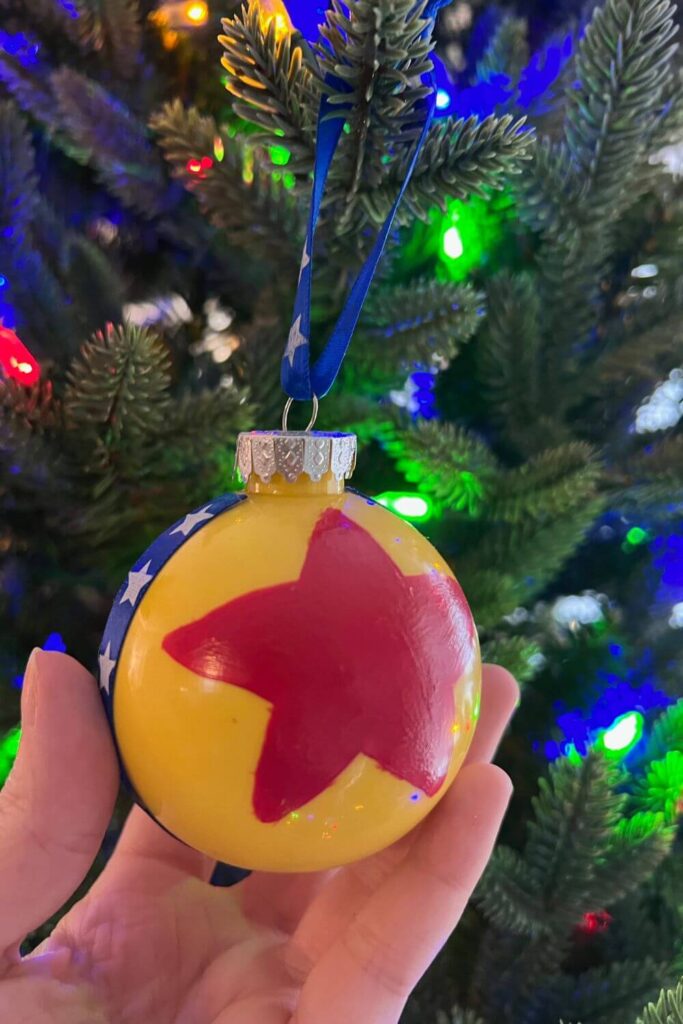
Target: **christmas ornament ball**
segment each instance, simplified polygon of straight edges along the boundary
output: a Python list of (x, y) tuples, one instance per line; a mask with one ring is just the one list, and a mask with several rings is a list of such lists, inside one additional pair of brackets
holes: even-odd
[(115, 599), (100, 648), (100, 686), (125, 777), (139, 804), (173, 835), (218, 860), (249, 869), (302, 872), (341, 865), (369, 855), (393, 843), (423, 819), (443, 797), (463, 761), (473, 734), (479, 708), (480, 660), (476, 630), (464, 596), (447, 564), (417, 530), (381, 505), (343, 486), (356, 461), (353, 435), (257, 431), (239, 436), (238, 461), (247, 492), (219, 497), (175, 523), (137, 560)]

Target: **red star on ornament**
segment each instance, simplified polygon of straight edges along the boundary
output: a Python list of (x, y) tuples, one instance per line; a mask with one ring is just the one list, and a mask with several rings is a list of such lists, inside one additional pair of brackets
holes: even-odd
[(170, 656), (197, 675), (242, 687), (272, 704), (272, 711), (255, 777), (253, 807), (260, 821), (276, 822), (322, 793), (359, 753), (374, 759), (382, 768), (432, 796), (445, 780), (453, 748), (454, 687), (473, 654), (475, 630), (467, 604), (457, 581), (436, 572), (405, 577), (373, 536), (337, 509), (327, 509), (316, 523), (299, 579), (248, 593), (167, 635), (162, 646)]

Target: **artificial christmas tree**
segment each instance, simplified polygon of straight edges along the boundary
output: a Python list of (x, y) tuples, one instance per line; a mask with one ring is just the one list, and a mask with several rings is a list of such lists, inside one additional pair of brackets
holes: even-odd
[[(441, 10), (435, 59), (423, 29), (424, 4), (395, 0), (330, 5), (317, 38), (304, 5), (208, 5), (205, 18), (176, 25), (169, 5), (1, 0), (0, 75), (7, 96), (0, 114), (0, 317), (41, 371), (28, 388), (6, 371), (0, 394), (0, 647), (3, 673), (0, 712), (7, 761), (16, 748), (20, 673), (32, 644), (61, 645), (92, 666), (114, 589), (152, 539), (190, 509), (237, 485), (231, 467), (237, 431), (277, 423), (283, 404), (277, 381), (301, 261), (321, 94), (340, 110), (344, 125), (316, 238), (311, 344), (324, 341), (402, 183), (417, 138), (431, 59), (439, 60), (437, 110), (337, 385), (320, 406), (323, 428), (356, 430), (361, 444), (356, 485), (410, 515), (451, 564), (472, 605), (485, 657), (506, 664), (525, 683), (521, 708), (501, 754), (518, 792), (502, 840), (469, 919), (447, 947), (406, 1010), (406, 1020), (628, 1021), (681, 974), (681, 879), (674, 847), (683, 776), (680, 666), (683, 578), (681, 540), (681, 192), (678, 180), (683, 111), (675, 29), (681, 11), (666, 0), (606, 0), (601, 4), (451, 4)], [(532, 808), (538, 777), (559, 757)], [(660, 1013), (676, 1013), (673, 995)]]

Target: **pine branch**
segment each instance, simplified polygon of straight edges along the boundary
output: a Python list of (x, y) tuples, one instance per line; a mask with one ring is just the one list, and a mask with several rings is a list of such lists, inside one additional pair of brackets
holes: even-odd
[(141, 14), (137, 0), (77, 0), (81, 10), (79, 22), (80, 33), (84, 47), (104, 53), (119, 73), (125, 76), (132, 76), (138, 63), (141, 40)]
[(637, 1024), (683, 1024), (683, 981), (682, 979), (674, 989), (662, 990), (656, 1003), (649, 1003), (637, 1020)]
[(484, 443), (468, 432), (451, 424), (434, 421), (421, 421), (414, 430), (402, 432), (386, 444), (386, 449), (408, 481), (418, 484), (423, 490), (432, 494), (447, 506), (472, 516), (477, 514), (490, 480), (495, 472), (496, 464), (495, 457)]
[(529, 59), (528, 30), (526, 19), (505, 16), (495, 30), (481, 59), (477, 62), (475, 75), (477, 81), (489, 81), (496, 76), (505, 75), (512, 83), (517, 82)]
[(472, 1010), (454, 1006), (448, 1015), (442, 1011), (438, 1011), (435, 1024), (484, 1024), (480, 1017)]
[(662, 440), (653, 445), (641, 455), (629, 457), (624, 463), (623, 467), (614, 474), (615, 483), (623, 485), (622, 498), (643, 506), (661, 501), (669, 503), (683, 490), (683, 434), (668, 435)]
[(541, 385), (541, 346), (542, 342), (540, 297), (536, 283), (530, 275), (513, 275), (502, 273), (492, 278), (488, 284), (487, 305), (488, 314), (477, 344), (478, 375), (495, 421), (499, 424), (508, 444), (523, 452), (533, 451), (543, 445), (559, 445), (566, 441), (568, 432), (557, 418), (542, 414), (543, 392)]
[(382, 393), (386, 393), (388, 381), (405, 378), (410, 368), (418, 364), (443, 368), (456, 356), (461, 347), (474, 333), (483, 314), (482, 296), (469, 285), (418, 280), (407, 286), (400, 285), (374, 290), (371, 294), (359, 334), (350, 353), (350, 359), (357, 368), (363, 385), (379, 375), (382, 383)]
[[(211, 117), (204, 117), (194, 108), (184, 109), (179, 99), (175, 100), (162, 108), (151, 120), (151, 129), (159, 135), (159, 143), (174, 173), (194, 194), (214, 225), (223, 229), (233, 243), (270, 262), (282, 261), (295, 266), (300, 254), (299, 236), (301, 230), (297, 208), (285, 190), (274, 181), (269, 173), (254, 165), (252, 181), (244, 181), (245, 150), (237, 141), (222, 134)], [(188, 171), (188, 161), (207, 156), (212, 164), (198, 174)], [(224, 155), (220, 161), (216, 156), (216, 150)]]
[(87, 49), (87, 42), (81, 38), (79, 19), (80, 0), (71, 0), (65, 3), (58, 0), (0, 0), (0, 9), (6, 9), (10, 14), (18, 12), (23, 16), (29, 18), (33, 26), (44, 30), (52, 34), (61, 34), (83, 49)]
[(81, 353), (70, 368), (64, 406), (67, 425), (81, 449), (85, 469), (107, 479), (107, 471), (120, 466), (126, 474), (126, 461), (141, 469), (148, 458), (161, 448), (160, 439), (169, 422), (170, 400), (170, 359), (166, 349), (157, 338), (145, 330), (126, 325), (99, 333), (81, 349)]
[(596, 490), (601, 474), (601, 468), (591, 447), (581, 442), (574, 442), (556, 449), (550, 449), (539, 454), (518, 468), (509, 470), (496, 478), (486, 511), (487, 517), (517, 523), (529, 518), (544, 520), (565, 515), (572, 509), (581, 507), (596, 495)]
[[(475, 116), (465, 119), (440, 119), (431, 127), (425, 144), (421, 151), (398, 218), (401, 223), (408, 223), (415, 217), (426, 220), (429, 210), (436, 205), (444, 211), (448, 197), (466, 198), (472, 194), (487, 196), (487, 190), (504, 188), (504, 177), (522, 173), (522, 161), (528, 159), (534, 137), (532, 132), (524, 128), (524, 118), (516, 121), (509, 114), (499, 118), (491, 116), (480, 122)], [(376, 224), (383, 223), (406, 173), (406, 158), (390, 163), (385, 183), (360, 193), (360, 200), (369, 219)]]
[(606, 400), (615, 398), (621, 405), (627, 400), (634, 404), (665, 376), (669, 369), (683, 360), (683, 329), (681, 325), (681, 311), (677, 310), (669, 316), (654, 324), (648, 329), (630, 331), (626, 338), (620, 333), (613, 342), (594, 363), (587, 381), (587, 391)]
[(20, 108), (41, 123), (55, 143), (60, 145), (66, 141), (63, 135), (58, 131), (59, 113), (50, 88), (49, 80), (41, 69), (37, 71), (25, 67), (11, 54), (0, 48), (0, 80)]
[(490, 918), (499, 926), (532, 936), (564, 934), (591, 905), (594, 892), (596, 867), (609, 847), (611, 838), (619, 819), (625, 798), (615, 793), (616, 776), (614, 770), (598, 756), (590, 754), (577, 766), (562, 758), (551, 765), (549, 779), (540, 779), (540, 794), (532, 801), (534, 816), (528, 827), (528, 841), (521, 857), (509, 850), (496, 851), (478, 891), (478, 898)]
[(521, 683), (527, 682), (535, 675), (536, 671), (533, 664), (533, 660), (540, 652), (540, 648), (534, 641), (522, 636), (517, 636), (498, 634), (482, 644), (482, 658), (485, 662), (502, 665)]
[(675, 830), (667, 826), (664, 815), (653, 807), (622, 819), (616, 825), (608, 847), (596, 867), (591, 896), (595, 905), (610, 906), (632, 893), (651, 878), (659, 866), (671, 852), (675, 834)]
[(557, 1008), (555, 1018), (570, 1021), (589, 1021), (596, 1024), (622, 1024), (636, 1013), (640, 1005), (658, 990), (663, 978), (669, 973), (666, 964), (659, 964), (648, 958), (642, 961), (617, 962), (604, 967), (590, 969), (577, 976), (567, 975), (556, 980), (549, 997)]
[(534, 519), (528, 519), (518, 524), (503, 524), (494, 526), (485, 532), (471, 553), (463, 553), (458, 562), (458, 575), (466, 592), (477, 587), (477, 576), (490, 566), (498, 566), (500, 575), (515, 580), (514, 601), (504, 611), (510, 612), (515, 604), (527, 600), (542, 589), (580, 545), (586, 533), (604, 506), (604, 498), (597, 497), (585, 502), (583, 506), (540, 526)]
[(648, 761), (660, 760), (666, 756), (668, 752), (674, 750), (683, 753), (683, 700), (679, 700), (658, 717), (650, 732), (644, 757)]
[(526, 861), (515, 851), (505, 846), (498, 846), (494, 853), (474, 895), (474, 899), (489, 923), (502, 931), (529, 938), (533, 938), (546, 933), (548, 929), (539, 895), (529, 883)]
[(496, 626), (506, 614), (511, 613), (520, 600), (519, 580), (511, 573), (507, 573), (504, 568), (496, 569), (476, 564), (476, 559), (467, 560), (467, 555), (461, 556), (452, 562), (452, 567), (465, 591), (477, 625), (480, 630), (488, 630)]
[(289, 34), (279, 35), (275, 18), (264, 20), (258, 4), (254, 3), (222, 22), (224, 33), (218, 37), (225, 51), (221, 61), (228, 74), (227, 90), (236, 98), (234, 106), (236, 113), (261, 127), (268, 142), (286, 145), (293, 155), (289, 168), (294, 174), (307, 175), (313, 168), (315, 130), (320, 84), (314, 67), (305, 61), (301, 47), (295, 43)]
[(101, 86), (67, 67), (63, 67), (51, 74), (51, 82), (57, 99), (63, 126), (96, 169), (99, 177), (106, 188), (126, 205), (148, 218), (157, 216), (168, 208), (167, 185), (162, 161), (149, 142), (145, 128), (123, 104), (105, 91)]
[(412, 0), (353, 0), (345, 6), (336, 1), (327, 8), (318, 51), (322, 76), (333, 76), (334, 81), (324, 84), (331, 105), (338, 106), (348, 125), (348, 135), (341, 138), (339, 156), (332, 169), (330, 199), (339, 201), (339, 233), (349, 231), (357, 222), (356, 214), (360, 193), (380, 186), (384, 175), (383, 156), (388, 152), (395, 157), (413, 143), (423, 119), (422, 103), (428, 91), (421, 78), (433, 67), (429, 56), (432, 46), (424, 15), (425, 3)]
[(81, 235), (70, 233), (65, 240), (63, 257), (64, 267), (72, 300), (80, 337), (88, 336), (97, 330), (103, 329), (107, 323), (117, 322), (121, 319), (123, 302), (123, 283), (101, 250)]
[(672, 43), (675, 32), (675, 6), (667, 0), (606, 0), (604, 6), (597, 7), (580, 43), (575, 64), (577, 87), (572, 86), (567, 95), (566, 136), (568, 148), (582, 182), (582, 219), (588, 222), (597, 215), (604, 220), (614, 215), (628, 197), (628, 188), (634, 169), (643, 157), (645, 144), (659, 114), (661, 97), (673, 76), (672, 58), (676, 48)]
[(525, 168), (524, 174), (515, 181), (515, 185), (521, 218), (533, 229), (548, 235), (560, 235), (567, 226), (567, 208), (576, 205), (581, 184), (564, 140), (555, 141), (549, 138), (541, 138), (533, 150), (531, 158)]
[(651, 762), (647, 767), (643, 776), (636, 781), (633, 791), (633, 805), (649, 816), (654, 814), (661, 816), (668, 822), (672, 824), (676, 823), (680, 817), (683, 804), (683, 751), (674, 749), (668, 751), (662, 759)]
[(33, 148), (26, 124), (13, 103), (7, 101), (0, 104), (0, 224), (6, 232), (25, 231), (32, 218), (38, 198)]

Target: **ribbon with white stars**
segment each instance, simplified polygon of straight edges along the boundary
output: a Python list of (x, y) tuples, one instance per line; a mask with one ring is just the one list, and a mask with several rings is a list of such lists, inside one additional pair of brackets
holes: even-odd
[(101, 693), (110, 722), (113, 724), (113, 703), (117, 666), (128, 629), (142, 600), (162, 568), (185, 542), (209, 523), (245, 499), (243, 494), (226, 494), (189, 513), (162, 533), (134, 564), (116, 595), (104, 632), (99, 653), (99, 683)]
[[(323, 92), (318, 118), (312, 199), (308, 226), (301, 261), (291, 329), (281, 365), (281, 383), (286, 394), (293, 399), (304, 401), (323, 397), (330, 390), (340, 369), (394, 221), (397, 210), (412, 176), (434, 115), (436, 88), (433, 72), (423, 77), (430, 90), (423, 103), (424, 119), (421, 133), (406, 164), (404, 158), (405, 149), (398, 148), (391, 154), (395, 167), (401, 167), (402, 181), (395, 200), (368, 256), (353, 284), (338, 320), (324, 349), (312, 366), (310, 358), (311, 317), (311, 290), (313, 267), (314, 238), (327, 178), (334, 154), (342, 134), (348, 108), (337, 103), (330, 103), (327, 94)], [(434, 15), (446, 0), (431, 0), (425, 11), (425, 35), (432, 32)], [(350, 85), (329, 73), (325, 80), (339, 91), (350, 91)]]

